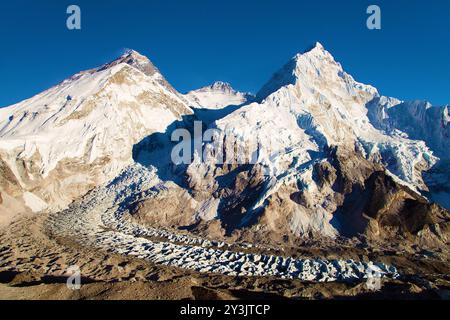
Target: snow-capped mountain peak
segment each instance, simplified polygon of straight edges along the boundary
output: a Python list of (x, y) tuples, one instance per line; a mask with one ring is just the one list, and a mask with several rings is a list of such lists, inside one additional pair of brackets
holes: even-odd
[[(111, 179), (127, 165), (132, 162), (132, 146), (154, 132), (164, 132), (168, 125), (180, 119), (182, 115), (193, 113), (180, 93), (171, 87), (150, 60), (134, 51), (129, 51), (117, 59), (100, 67), (78, 73), (55, 86), (29, 99), (2, 109), (0, 113), (0, 164), (8, 167), (23, 192), (33, 189), (32, 193), (52, 207), (63, 206), (93, 186)], [(30, 166), (27, 171), (22, 171), (19, 162), (26, 166)], [(74, 192), (61, 192), (67, 189)]]
[(218, 109), (223, 108), (227, 106), (234, 105), (241, 105), (251, 100), (254, 97), (250, 94), (237, 91), (234, 89), (232, 87), (229, 83), (220, 81), (216, 81), (210, 85), (203, 87), (199, 89), (188, 92), (185, 97), (193, 106), (203, 108), (214, 109)]
[(133, 49), (127, 49), (121, 57), (130, 56), (136, 59), (141, 60), (148, 60), (148, 58), (137, 51)]
[(160, 74), (159, 71), (147, 57), (134, 50), (129, 49), (117, 59), (106, 66), (116, 65), (121, 63), (125, 63), (136, 68), (144, 73), (149, 76), (153, 76), (156, 73)]
[(215, 82), (208, 86), (204, 87), (198, 90), (205, 91), (218, 91), (226, 93), (236, 93), (236, 92), (229, 83), (220, 81), (215, 81)]
[(276, 72), (257, 94), (257, 100), (261, 101), (284, 86), (293, 85), (297, 87), (304, 92), (320, 92), (322, 87), (331, 86), (339, 87), (351, 94), (354, 89), (364, 91), (373, 96), (378, 95), (377, 91), (374, 87), (356, 82), (353, 77), (344, 71), (342, 65), (336, 61), (332, 54), (325, 49), (318, 41), (313, 47), (306, 51), (297, 54), (284, 65), (280, 70)]
[(297, 53), (295, 57), (298, 57), (303, 55), (306, 54), (324, 55), (331, 55), (324, 47), (320, 42), (314, 42), (316, 43), (304, 51), (300, 53)]
[(176, 91), (164, 77), (158, 68), (152, 63), (150, 59), (138, 52), (132, 49), (128, 49), (118, 58), (113, 61), (106, 64), (95, 70), (98, 71), (108, 69), (120, 64), (126, 64), (142, 72), (146, 75), (150, 77), (164, 87), (170, 91), (175, 94), (181, 99), (183, 99), (181, 95)]
[[(295, 56), (274, 75), (258, 94), (256, 103), (248, 104), (216, 122), (216, 126), (225, 134), (231, 132), (243, 141), (265, 141), (261, 145), (262, 151), (258, 150), (260, 154), (266, 155), (281, 154), (284, 162), (290, 157), (298, 157), (285, 168), (283, 162), (275, 165), (275, 172), (291, 172), (294, 177), (301, 171), (291, 164), (301, 158), (305, 163), (309, 162), (307, 149), (317, 155), (317, 161), (322, 161), (322, 157), (333, 147), (357, 149), (368, 159), (386, 166), (388, 170), (413, 189), (425, 187), (420, 173), (432, 167), (437, 159), (423, 141), (411, 140), (403, 136), (386, 134), (374, 127), (371, 121), (369, 106), (379, 98), (378, 92), (374, 87), (355, 81), (352, 76), (346, 73), (338, 62), (318, 43), (311, 49)], [(315, 182), (309, 178), (305, 178), (305, 185), (311, 187)], [(292, 146), (298, 146), (299, 153), (291, 152), (286, 155), (286, 150), (296, 149)], [(390, 99), (394, 105), (399, 100)], [(274, 163), (269, 157), (266, 162)]]
[(80, 73), (92, 73), (101, 71), (112, 68), (118, 65), (122, 64), (126, 64), (135, 68), (142, 72), (148, 76), (153, 76), (160, 73), (159, 71), (147, 57), (141, 54), (134, 50), (125, 50), (125, 52), (117, 58), (96, 68), (82, 72)]
[(221, 81), (216, 81), (208, 85), (195, 90), (189, 92), (209, 92), (222, 93), (235, 94), (239, 92), (233, 88), (230, 83)]
[(319, 42), (316, 42), (314, 46), (314, 48), (323, 49), (324, 49), (323, 45)]

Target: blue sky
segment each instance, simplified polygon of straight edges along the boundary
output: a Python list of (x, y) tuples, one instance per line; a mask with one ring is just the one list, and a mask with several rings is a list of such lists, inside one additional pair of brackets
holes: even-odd
[[(148, 56), (159, 68), (167, 79), (182, 93), (219, 80), (230, 82), (237, 90), (256, 92), (273, 73), (298, 52), (303, 51), (316, 41), (320, 41), (358, 81), (374, 85), (382, 94), (405, 99), (426, 99), (435, 104), (450, 104), (450, 0), (395, 0), (383, 1), (349, 0), (343, 1), (259, 0), (221, 1), (193, 0), (189, 1), (135, 0), (70, 0), (0, 1), (0, 106), (12, 104), (42, 91), (79, 71), (100, 65), (115, 58), (126, 48), (132, 48)], [(80, 5), (82, 12), (82, 31), (69, 31), (66, 27), (66, 7), (71, 4)], [(382, 30), (368, 30), (366, 26), (366, 7), (371, 4), (380, 5), (382, 15)]]

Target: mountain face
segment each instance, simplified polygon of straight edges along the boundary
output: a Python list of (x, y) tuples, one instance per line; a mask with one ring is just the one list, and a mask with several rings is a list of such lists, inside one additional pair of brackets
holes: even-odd
[[(311, 236), (323, 236), (332, 237), (360, 233), (381, 234), (383, 226), (378, 220), (378, 213), (368, 214), (370, 203), (381, 202), (382, 211), (398, 212), (399, 208), (386, 206), (394, 201), (396, 206), (405, 201), (427, 201), (419, 194), (424, 190), (428, 190), (421, 173), (432, 168), (438, 160), (431, 148), (423, 141), (410, 139), (404, 134), (393, 134), (377, 128), (368, 116), (370, 108), (378, 108), (382, 100), (375, 88), (356, 82), (319, 43), (311, 51), (297, 55), (270, 79), (257, 95), (258, 102), (248, 104), (214, 123), (214, 127), (219, 130), (214, 141), (226, 141), (223, 154), (230, 150), (237, 139), (248, 154), (258, 153), (258, 162), (249, 166), (229, 166), (218, 163), (214, 154), (209, 154), (205, 161), (194, 161), (187, 170), (189, 188), (194, 191), (194, 195), (217, 206), (220, 219), (228, 232), (248, 228), (247, 234), (265, 234), (266, 238), (282, 239), (286, 234), (296, 237)], [(374, 189), (384, 190), (392, 184), (395, 190), (409, 189), (409, 194), (397, 193), (388, 199), (376, 192), (383, 199), (371, 198), (364, 204), (358, 202), (375, 177), (382, 175), (381, 184)], [(348, 218), (349, 212), (341, 213), (346, 208), (355, 216)], [(447, 221), (448, 215), (437, 223)], [(347, 229), (359, 231), (348, 233)]]
[(0, 164), (2, 177), (0, 187), (3, 201), (1, 210), (10, 211), (19, 211), (29, 209), (37, 211), (47, 208), (52, 210), (64, 207), (74, 199), (84, 194), (93, 187), (104, 183), (113, 178), (132, 162), (132, 146), (146, 136), (154, 132), (163, 132), (169, 124), (178, 119), (183, 115), (192, 113), (182, 95), (175, 91), (148, 59), (133, 51), (129, 51), (115, 61), (95, 69), (80, 72), (56, 86), (32, 98), (17, 104), (0, 110)]
[[(181, 96), (164, 78), (148, 59), (133, 51), (102, 67), (80, 73), (35, 97), (0, 111), (0, 173), (2, 177), (0, 210), (57, 210), (96, 186), (115, 199), (115, 206), (134, 221), (154, 226), (181, 227), (206, 236), (269, 243), (290, 243), (302, 238), (349, 238), (360, 235), (375, 241), (401, 239), (434, 246), (448, 243), (449, 212), (428, 199), (445, 205), (449, 198), (449, 168), (445, 151), (449, 146), (448, 107), (433, 107), (426, 103), (401, 101), (380, 95), (374, 87), (356, 82), (322, 45), (318, 43), (310, 50), (295, 56), (272, 77), (254, 97), (234, 90), (222, 81)], [(192, 153), (191, 163), (175, 165), (170, 158), (175, 143), (170, 140), (174, 129), (184, 128), (192, 132), (193, 120), (210, 119), (206, 124), (213, 134), (203, 142), (199, 135), (193, 137), (193, 144), (202, 146), (202, 153)], [(129, 171), (135, 178), (125, 196), (111, 194), (118, 174), (126, 176)], [(133, 192), (137, 184), (140, 192)]]
[(240, 106), (253, 99), (252, 94), (239, 92), (233, 89), (230, 84), (221, 81), (217, 81), (212, 84), (208, 86), (195, 90), (191, 91), (186, 94), (186, 99), (194, 106), (198, 108), (214, 109), (218, 109), (233, 105), (236, 106)]

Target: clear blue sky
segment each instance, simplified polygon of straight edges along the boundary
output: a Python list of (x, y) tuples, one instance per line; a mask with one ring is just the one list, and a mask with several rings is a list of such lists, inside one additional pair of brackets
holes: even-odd
[[(405, 99), (426, 99), (435, 104), (450, 104), (450, 0), (370, 0), (321, 1), (248, 0), (233, 1), (195, 0), (176, 1), (166, 0), (102, 0), (16, 0), (12, 1), (0, 1), (0, 106), (12, 104), (42, 91), (79, 71), (99, 65), (115, 58), (126, 48), (132, 48), (148, 56), (179, 91), (183, 92), (206, 85), (215, 80), (229, 81), (236, 89), (256, 92), (271, 75), (296, 53), (304, 50), (316, 41), (320, 41), (343, 65), (345, 69), (359, 81), (376, 86), (382, 94)], [(69, 4), (78, 4), (82, 11), (82, 31), (70, 31), (66, 29), (66, 9)], [(382, 11), (382, 30), (369, 31), (366, 27), (366, 9), (369, 4), (378, 4)]]

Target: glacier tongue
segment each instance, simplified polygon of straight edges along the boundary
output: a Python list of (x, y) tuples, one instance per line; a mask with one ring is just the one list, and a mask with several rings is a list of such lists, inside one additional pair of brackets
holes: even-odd
[[(48, 226), (55, 235), (68, 236), (81, 245), (98, 248), (108, 252), (129, 255), (160, 264), (194, 270), (204, 273), (220, 273), (233, 276), (274, 276), (286, 279), (297, 279), (308, 281), (328, 282), (333, 281), (353, 281), (367, 279), (370, 273), (376, 271), (380, 278), (398, 278), (399, 274), (396, 268), (379, 262), (360, 262), (352, 260), (298, 259), (273, 255), (248, 253), (228, 250), (229, 244), (217, 242), (163, 230), (143, 227), (130, 221), (120, 209), (124, 201), (135, 193), (144, 193), (160, 182), (154, 172), (135, 164), (124, 170), (113, 182), (103, 187), (95, 189), (81, 200), (74, 203), (67, 209), (51, 216)], [(156, 241), (151, 238), (164, 239), (166, 241)]]

